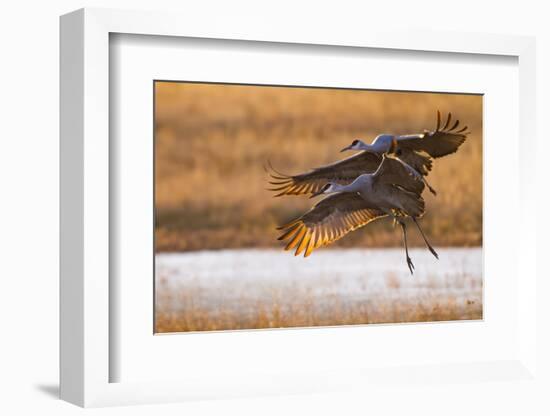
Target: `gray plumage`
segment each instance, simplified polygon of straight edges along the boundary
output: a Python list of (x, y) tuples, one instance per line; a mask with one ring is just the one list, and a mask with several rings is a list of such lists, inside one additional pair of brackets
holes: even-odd
[(332, 194), (319, 202), (303, 215), (278, 228), (282, 233), (278, 240), (288, 241), (285, 250), (295, 249), (295, 256), (303, 253), (306, 258), (316, 249), (334, 242), (350, 232), (366, 225), (375, 220), (389, 216), (402, 227), (407, 264), (412, 274), (414, 267), (408, 253), (406, 226), (404, 218), (412, 218), (430, 251), (437, 258), (437, 253), (429, 243), (417, 220), (425, 214), (425, 204), (421, 194), (426, 186), (435, 195), (435, 190), (428, 184), (425, 178), (432, 169), (433, 160), (456, 152), (468, 136), (467, 127), (459, 127), (459, 120), (453, 121), (450, 112), (443, 124), (438, 110), (435, 130), (416, 134), (402, 135), (381, 134), (369, 145), (358, 139), (342, 150), (359, 150), (360, 152), (348, 158), (316, 168), (302, 174), (288, 175), (278, 172), (270, 165), (271, 185), (276, 197), (287, 195), (309, 195)]
[[(285, 250), (295, 249), (295, 256), (304, 252), (305, 257), (309, 256), (313, 250), (331, 243), (379, 218), (390, 216), (402, 226), (407, 262), (412, 273), (414, 267), (408, 253), (406, 237), (406, 228), (403, 218), (411, 217), (417, 225), (416, 219), (422, 217), (425, 211), (425, 204), (421, 194), (424, 188), (424, 184), (410, 167), (395, 158), (383, 156), (381, 163), (375, 173), (359, 175), (352, 183), (345, 185), (334, 182), (328, 183), (312, 195), (332, 194), (319, 202), (302, 216), (278, 228), (283, 233), (278, 240), (288, 240)], [(431, 251), (437, 257), (434, 249), (426, 242)]]

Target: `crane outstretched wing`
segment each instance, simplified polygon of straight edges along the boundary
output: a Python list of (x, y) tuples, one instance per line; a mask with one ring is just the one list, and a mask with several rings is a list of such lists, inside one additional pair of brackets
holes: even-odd
[(420, 195), (424, 189), (425, 185), (421, 174), (407, 164), (396, 158), (384, 155), (381, 164), (374, 174), (374, 179), (376, 183), (383, 184), (394, 185), (416, 194)]
[(376, 219), (386, 216), (387, 214), (376, 208), (369, 207), (365, 201), (356, 193), (339, 193), (329, 196), (319, 202), (307, 212), (300, 217), (278, 228), (284, 233), (277, 239), (289, 241), (284, 250), (290, 250), (296, 247), (295, 256), (304, 251), (304, 257), (308, 257), (314, 249), (327, 245), (341, 238), (348, 233), (367, 224)]
[(424, 176), (427, 176), (432, 169), (432, 158), (426, 153), (422, 152), (418, 152), (410, 149), (404, 148), (398, 148), (396, 152), (396, 156), (401, 160), (413, 168), (419, 173)]
[(423, 177), (410, 167), (397, 159), (385, 156), (379, 168), (373, 175), (372, 186), (377, 188), (380, 192), (385, 194), (388, 199), (391, 200), (395, 210), (402, 215), (417, 217), (423, 216), (425, 212), (425, 203), (421, 195), (424, 186)]
[[(437, 122), (435, 130), (426, 132), (419, 134), (397, 136), (398, 147), (405, 150), (412, 150), (416, 152), (423, 152), (434, 158), (442, 157), (456, 152), (460, 146), (464, 143), (469, 132), (467, 131), (468, 127), (466, 126), (459, 128), (460, 123), (458, 119), (453, 122), (451, 113), (448, 113), (445, 123), (441, 126), (441, 114), (437, 110)], [(405, 162), (409, 163), (408, 161), (404, 159)]]
[(313, 169), (306, 173), (295, 175), (287, 175), (276, 171), (271, 167), (270, 175), (272, 180), (269, 183), (274, 186), (268, 190), (277, 192), (276, 197), (284, 195), (302, 195), (318, 192), (328, 181), (343, 184), (349, 184), (360, 175), (366, 173), (373, 173), (378, 167), (382, 159), (380, 155), (367, 152), (360, 152), (348, 158), (326, 165)]

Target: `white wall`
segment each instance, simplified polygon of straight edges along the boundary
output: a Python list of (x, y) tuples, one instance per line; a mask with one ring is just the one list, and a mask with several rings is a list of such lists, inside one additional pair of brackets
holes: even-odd
[[(80, 410), (56, 399), (58, 364), (58, 112), (58, 16), (83, 6), (143, 9), (177, 10), (195, 14), (207, 24), (211, 13), (227, 15), (228, 20), (236, 13), (267, 14), (284, 25), (285, 19), (301, 21), (306, 31), (308, 21), (314, 19), (328, 25), (363, 26), (377, 24), (390, 20), (411, 28), (422, 27), (444, 30), (536, 35), (538, 44), (538, 116), (539, 135), (548, 127), (547, 116), (550, 112), (550, 44), (549, 13), (545, 10), (543, 1), (521, 1), (515, 2), (462, 0), (453, 2), (392, 0), (371, 2), (334, 1), (328, 4), (319, 2), (272, 1), (267, 4), (260, 1), (195, 2), (150, 0), (74, 1), (61, 0), (39, 1), (17, 1), (3, 2), (0, 14), (1, 47), (0, 52), (0, 188), (0, 243), (1, 281), (7, 283), (0, 291), (0, 309), (2, 320), (2, 342), (0, 346), (0, 408), (3, 414), (29, 413), (33, 410), (46, 414), (71, 414)], [(100, 414), (146, 414), (152, 411), (162, 414), (299, 414), (303, 413), (336, 414), (366, 414), (371, 398), (354, 398), (344, 393), (319, 397), (300, 397), (167, 405), (155, 408), (146, 407), (99, 410)], [(450, 389), (441, 387), (441, 400), (449, 402), (444, 414), (509, 414), (542, 414), (543, 410), (525, 398), (538, 392), (525, 392), (523, 396), (507, 386), (501, 386), (501, 400), (491, 401), (461, 386)], [(546, 139), (539, 151), (539, 178), (544, 174), (546, 180), (539, 182), (541, 189), (541, 210), (546, 209), (549, 176), (544, 165), (550, 139)], [(408, 397), (392, 397), (389, 391), (386, 411), (390, 414), (405, 404)], [(540, 234), (550, 235), (548, 225), (541, 223)], [(410, 414), (420, 414), (423, 409), (409, 409)], [(538, 290), (549, 292), (548, 285)]]

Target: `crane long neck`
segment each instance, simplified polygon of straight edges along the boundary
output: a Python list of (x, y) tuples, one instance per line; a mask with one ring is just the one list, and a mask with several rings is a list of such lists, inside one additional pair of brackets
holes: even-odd
[(375, 153), (382, 153), (387, 152), (389, 148), (388, 144), (382, 141), (377, 141), (372, 144), (368, 144), (364, 143), (360, 144), (360, 150), (363, 150)]
[(347, 185), (345, 185), (335, 184), (335, 192), (355, 192), (359, 191), (360, 186), (360, 182), (358, 179), (360, 178), (356, 178), (353, 182)]
[(361, 143), (360, 143), (358, 147), (359, 147), (359, 150), (361, 150), (373, 152), (375, 151), (375, 146), (371, 144)]

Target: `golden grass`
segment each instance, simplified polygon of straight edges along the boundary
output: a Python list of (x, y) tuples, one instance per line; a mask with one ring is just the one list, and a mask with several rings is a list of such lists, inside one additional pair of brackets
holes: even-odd
[(482, 305), (476, 302), (468, 301), (458, 305), (453, 299), (432, 299), (415, 304), (409, 304), (391, 303), (373, 311), (369, 308), (368, 303), (331, 309), (330, 313), (321, 313), (309, 306), (282, 311), (278, 304), (266, 305), (260, 304), (253, 314), (244, 317), (234, 311), (221, 311), (214, 313), (209, 309), (196, 308), (179, 312), (162, 312), (157, 315), (156, 322), (156, 333), (233, 330), (302, 327), (333, 326), (338, 325), (356, 325), (394, 323), (412, 323), (482, 319)]
[[(298, 173), (345, 156), (338, 151), (358, 136), (370, 140), (381, 132), (412, 133), (435, 127), (435, 110), (450, 111), (471, 129), (472, 133), (457, 154), (436, 161), (429, 180), (439, 193), (435, 198), (426, 192), (427, 214), (421, 222), (435, 246), (479, 246), (482, 241), (482, 96), (466, 95), (240, 86), (176, 83), (156, 83), (156, 157), (155, 162), (156, 248), (158, 252), (226, 248), (277, 246), (275, 227), (304, 212), (313, 204), (308, 198), (290, 197), (273, 199), (267, 190), (267, 177), (263, 167), (269, 158), (278, 169), (288, 173)], [(401, 234), (392, 228), (389, 220), (382, 220), (347, 236), (333, 246), (393, 246), (401, 244)], [(411, 235), (411, 245), (421, 245), (421, 238), (414, 231)]]
[[(155, 333), (176, 332), (251, 329), (394, 323), (469, 320), (482, 319), (482, 290), (480, 279), (465, 275), (459, 275), (445, 280), (445, 284), (455, 288), (464, 288), (464, 292), (449, 290), (442, 294), (441, 276), (430, 279), (425, 284), (420, 295), (410, 298), (399, 292), (399, 279), (389, 273), (386, 277), (386, 286), (387, 292), (356, 299), (329, 293), (323, 296), (315, 295), (313, 288), (296, 285), (281, 285), (264, 288), (265, 296), (252, 296), (246, 292), (235, 298), (224, 298), (223, 294), (201, 286), (186, 286), (177, 291), (160, 289), (157, 299)], [(177, 309), (167, 307), (174, 302), (178, 305)], [(459, 295), (467, 292), (467, 296)]]

